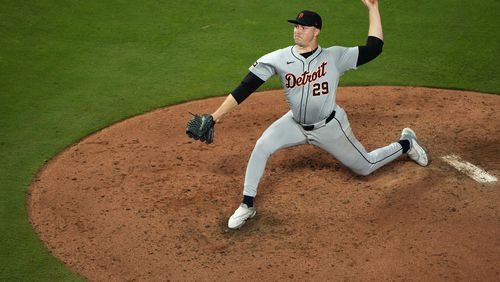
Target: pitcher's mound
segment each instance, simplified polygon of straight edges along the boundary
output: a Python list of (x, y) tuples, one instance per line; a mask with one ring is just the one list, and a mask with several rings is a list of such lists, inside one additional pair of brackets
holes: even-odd
[(495, 175), (500, 175), (500, 135), (500, 96), (468, 92), (421, 88), (383, 87), (348, 87), (339, 89), (337, 101), (346, 111), (356, 135), (368, 151), (398, 140), (402, 128), (411, 127), (430, 151), (434, 162), (424, 168), (402, 157), (367, 177), (356, 176), (325, 152), (311, 146), (304, 146), (278, 151), (269, 161), (256, 198), (257, 216), (238, 231), (227, 231), (227, 220), (240, 203), (246, 164), (255, 143), (265, 129), (288, 110), (281, 91), (255, 93), (216, 126), (215, 144), (208, 145), (186, 138), (184, 130), (191, 113), (210, 113), (219, 106), (224, 97), (192, 102), (162, 109), (129, 119), (98, 132), (69, 148), (46, 164), (29, 189), (28, 206), (32, 224), (49, 250), (71, 268), (90, 280), (101, 281), (226, 281), (245, 280), (278, 281), (372, 280), (383, 281), (408, 279), (420, 281), (452, 280), (500, 281), (500, 188), (498, 182), (480, 184), (445, 163), (440, 157), (455, 154)]

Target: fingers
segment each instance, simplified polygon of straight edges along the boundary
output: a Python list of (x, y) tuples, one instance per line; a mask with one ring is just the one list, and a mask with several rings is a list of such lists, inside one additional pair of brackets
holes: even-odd
[(369, 8), (374, 6), (378, 4), (378, 0), (361, 0), (365, 6), (369, 7)]
[(208, 144), (209, 144), (213, 143), (214, 133), (214, 129), (213, 127), (207, 132), (206, 136), (206, 140), (204, 141)]

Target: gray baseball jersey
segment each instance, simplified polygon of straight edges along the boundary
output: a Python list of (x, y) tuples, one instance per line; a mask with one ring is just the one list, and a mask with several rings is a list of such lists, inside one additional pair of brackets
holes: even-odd
[(402, 146), (397, 142), (392, 143), (384, 147), (368, 152), (356, 138), (352, 131), (345, 111), (335, 103), (336, 92), (340, 77), (345, 71), (356, 68), (359, 51), (358, 47), (349, 48), (336, 46), (324, 49), (320, 47), (311, 55), (307, 59), (297, 53), (295, 45), (265, 55), (250, 67), (250, 71), (264, 81), (276, 74), (279, 75), (285, 94), (286, 99), (291, 110), (267, 128), (257, 142), (252, 152), (246, 171), (243, 195), (255, 197), (257, 193), (257, 188), (264, 171), (268, 158), (276, 151), (285, 148), (305, 144), (312, 144), (328, 152), (343, 164), (356, 173), (363, 175), (367, 175), (403, 154)]
[(335, 106), (336, 92), (340, 77), (346, 70), (355, 69), (358, 56), (358, 47), (349, 48), (336, 46), (329, 48), (324, 48), (318, 47), (316, 51), (310, 56), (306, 58), (298, 54), (295, 46), (290, 46), (265, 55), (258, 59), (257, 62), (250, 67), (250, 71), (264, 81), (276, 74), (280, 77), (281, 83), (284, 89), (287, 102), (293, 114), (294, 120), (302, 124), (313, 124), (325, 119), (331, 114)]

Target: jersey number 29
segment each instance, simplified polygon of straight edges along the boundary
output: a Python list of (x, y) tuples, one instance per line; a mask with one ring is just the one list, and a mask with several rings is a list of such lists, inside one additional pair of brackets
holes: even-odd
[(320, 83), (315, 83), (313, 86), (313, 96), (318, 96), (322, 94), (327, 95), (329, 91), (328, 86), (328, 82), (324, 82)]

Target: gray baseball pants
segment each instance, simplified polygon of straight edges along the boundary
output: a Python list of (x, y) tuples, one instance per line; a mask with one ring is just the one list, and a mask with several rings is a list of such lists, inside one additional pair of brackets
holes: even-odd
[(402, 155), (403, 150), (400, 144), (396, 142), (368, 153), (363, 146), (356, 138), (352, 132), (346, 113), (338, 104), (335, 109), (335, 117), (328, 123), (320, 127), (310, 131), (304, 130), (304, 128), (294, 120), (291, 110), (268, 127), (256, 143), (247, 166), (243, 194), (249, 196), (255, 197), (257, 193), (257, 188), (264, 171), (267, 161), (272, 154), (281, 149), (287, 148), (304, 144), (312, 144), (328, 152), (344, 165), (356, 173), (365, 176)]

